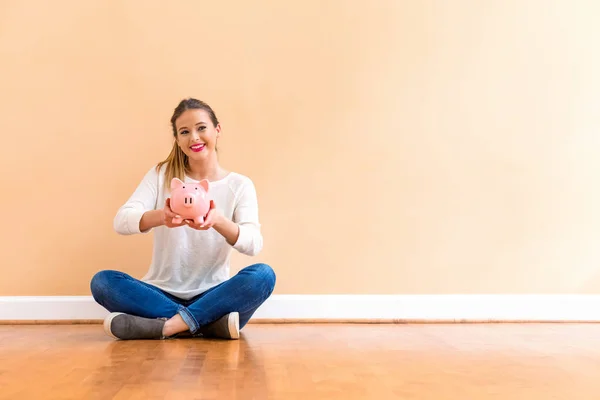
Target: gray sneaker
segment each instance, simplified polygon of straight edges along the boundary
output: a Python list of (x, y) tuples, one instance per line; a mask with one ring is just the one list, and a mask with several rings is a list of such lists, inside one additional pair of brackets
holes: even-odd
[(116, 339), (126, 340), (139, 339), (163, 339), (162, 331), (167, 318), (159, 319), (150, 319), (118, 312), (112, 312), (104, 319), (104, 329), (106, 333)]
[(200, 328), (199, 331), (204, 337), (212, 337), (228, 339), (239, 339), (239, 312), (232, 312), (225, 315), (219, 319), (207, 325)]

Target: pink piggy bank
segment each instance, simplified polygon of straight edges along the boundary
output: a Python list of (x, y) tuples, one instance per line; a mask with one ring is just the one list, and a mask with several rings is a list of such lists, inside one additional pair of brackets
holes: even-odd
[(197, 224), (204, 222), (204, 218), (207, 214), (210, 208), (209, 182), (205, 179), (197, 183), (185, 183), (177, 178), (173, 178), (171, 182), (171, 192), (170, 207), (174, 213), (180, 216), (180, 218), (174, 217), (172, 223), (181, 223), (183, 219), (193, 220)]

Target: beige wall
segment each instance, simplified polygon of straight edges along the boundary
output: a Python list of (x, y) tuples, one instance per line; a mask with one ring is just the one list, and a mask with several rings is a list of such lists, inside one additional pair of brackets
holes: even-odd
[(224, 136), (220, 144), (222, 165), (253, 177), (258, 190), (265, 240), (265, 250), (256, 258), (234, 255), (234, 272), (247, 263), (262, 261), (272, 264), (278, 273), (277, 293), (597, 293), (600, 288), (600, 158), (600, 65), (598, 3), (591, 1), (403, 1), (335, 1), (297, 2), (114, 1), (0, 2), (0, 71), (2, 222), (0, 295), (89, 295), (89, 278), (99, 269), (120, 269), (140, 278), (150, 262), (151, 236), (120, 237), (112, 229), (113, 216), (151, 165), (164, 157), (170, 149), (169, 117), (178, 100), (189, 95), (212, 103), (222, 121)]

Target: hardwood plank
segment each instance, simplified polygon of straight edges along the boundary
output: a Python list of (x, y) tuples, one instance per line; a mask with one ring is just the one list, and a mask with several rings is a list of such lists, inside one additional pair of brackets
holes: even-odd
[(246, 326), (239, 341), (226, 341), (211, 339), (181, 339), (161, 341), (116, 341), (104, 335), (100, 325), (0, 325), (0, 399), (50, 398), (55, 399), (292, 399), (384, 399), (391, 398), (414, 399), (600, 399), (600, 324), (399, 324), (382, 325), (306, 324), (255, 324)]

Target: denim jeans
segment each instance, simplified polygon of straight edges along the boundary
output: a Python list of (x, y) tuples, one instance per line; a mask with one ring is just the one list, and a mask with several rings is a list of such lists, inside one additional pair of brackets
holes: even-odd
[(104, 270), (95, 274), (91, 281), (91, 291), (95, 301), (111, 312), (119, 312), (149, 318), (170, 318), (179, 313), (188, 326), (191, 334), (195, 334), (200, 327), (208, 324), (231, 312), (238, 311), (240, 329), (244, 327), (258, 308), (272, 294), (276, 281), (276, 277), (271, 267), (265, 264), (260, 263), (246, 267), (229, 279), (189, 300), (180, 299), (154, 286), (136, 279), (125, 273), (111, 270)]

